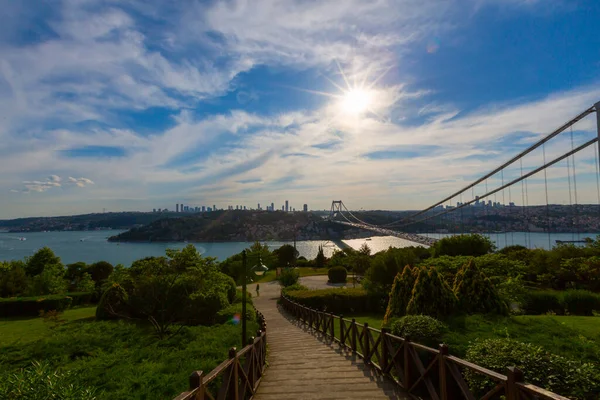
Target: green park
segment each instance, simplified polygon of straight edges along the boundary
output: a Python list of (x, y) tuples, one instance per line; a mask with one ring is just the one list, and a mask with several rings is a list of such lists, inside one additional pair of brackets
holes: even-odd
[[(549, 250), (511, 246), (498, 251), (486, 236), (462, 235), (442, 239), (431, 247), (392, 248), (373, 254), (368, 246), (338, 250), (327, 258), (321, 248), (315, 259), (300, 258), (294, 246), (287, 244), (274, 250), (258, 242), (242, 252), (221, 261), (200, 255), (192, 244), (181, 250), (167, 250), (165, 256), (143, 258), (126, 267), (105, 262), (64, 264), (49, 248), (43, 248), (24, 260), (0, 261), (0, 399), (156, 399), (173, 398), (186, 389), (191, 371), (210, 371), (227, 359), (230, 347), (242, 348), (242, 320), (246, 320), (251, 337), (260, 327), (254, 305), (257, 293), (255, 284), (265, 286), (280, 283), (282, 296), (296, 304), (388, 331), (393, 335), (434, 349), (444, 343), (452, 355), (501, 374), (510, 366), (520, 368), (526, 382), (571, 399), (597, 399), (600, 393), (600, 238), (581, 245), (561, 244)], [(468, 375), (464, 378), (473, 394), (485, 393), (491, 382)], [(246, 265), (244, 256), (269, 268), (262, 277)], [(309, 277), (321, 279), (324, 288), (316, 289), (302, 283)], [(245, 297), (240, 288), (245, 282), (254, 284)], [(332, 333), (340, 339), (340, 325), (334, 324)], [(247, 297), (246, 314), (242, 316), (243, 298)]]

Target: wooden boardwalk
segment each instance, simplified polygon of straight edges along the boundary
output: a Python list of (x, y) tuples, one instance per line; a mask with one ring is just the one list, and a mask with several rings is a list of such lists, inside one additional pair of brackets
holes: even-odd
[(331, 344), (313, 334), (277, 306), (279, 286), (263, 284), (261, 288), (261, 296), (254, 299), (254, 304), (263, 314), (267, 320), (268, 367), (260, 383), (255, 399), (260, 400), (299, 399), (403, 399), (408, 397), (398, 390), (396, 385), (376, 373), (350, 353), (341, 349), (337, 343)]

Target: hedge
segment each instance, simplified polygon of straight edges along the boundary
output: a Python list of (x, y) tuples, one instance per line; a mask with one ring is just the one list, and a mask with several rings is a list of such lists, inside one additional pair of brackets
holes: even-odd
[(363, 288), (337, 288), (333, 289), (288, 291), (287, 294), (288, 299), (311, 308), (336, 314), (363, 312), (382, 312), (383, 310), (379, 296), (369, 295)]
[(98, 292), (79, 292), (67, 293), (66, 295), (72, 298), (71, 306), (87, 305), (92, 304), (97, 304), (100, 299)]
[(347, 270), (342, 266), (333, 266), (335, 267), (331, 267), (328, 271), (328, 275), (329, 281), (331, 283), (346, 283), (347, 275)]
[(46, 311), (54, 310), (59, 311), (63, 311), (71, 306), (72, 302), (72, 298), (66, 295), (50, 295), (46, 296), (29, 297), (13, 298), (0, 298), (0, 317), (29, 316), (37, 316), (41, 310)]
[(541, 290), (528, 292), (522, 305), (522, 309), (525, 314), (534, 315), (544, 314), (551, 312), (560, 315), (566, 314), (573, 315), (582, 315), (589, 316), (593, 315), (593, 311), (600, 311), (600, 295), (584, 290), (569, 290), (563, 291)]

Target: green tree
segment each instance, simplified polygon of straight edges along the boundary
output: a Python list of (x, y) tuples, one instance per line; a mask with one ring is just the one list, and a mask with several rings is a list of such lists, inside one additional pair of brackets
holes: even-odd
[(438, 241), (432, 246), (432, 250), (435, 257), (446, 255), (453, 256), (481, 256), (492, 252), (495, 250), (495, 246), (491, 240), (483, 235), (475, 234), (469, 234), (465, 235), (456, 235), (444, 238)]
[(435, 268), (422, 267), (418, 271), (417, 277), (412, 291), (411, 298), (407, 306), (406, 315), (427, 315), (439, 318), (447, 316), (453, 312), (456, 301), (455, 295)]
[(413, 288), (416, 280), (416, 276), (418, 272), (418, 268), (413, 269), (407, 264), (401, 274), (397, 274), (394, 280), (390, 294), (388, 304), (384, 318), (384, 325), (389, 324), (393, 318), (401, 317), (406, 314), (406, 309), (411, 297)]
[(365, 279), (363, 285), (368, 292), (385, 297), (389, 295), (392, 285), (397, 274), (402, 272), (406, 265), (414, 266), (419, 262), (420, 258), (411, 247), (398, 249), (391, 247), (387, 250), (376, 254), (371, 261), (371, 265), (365, 275)]
[(323, 247), (320, 245), (318, 249), (318, 252), (315, 258), (315, 264), (316, 268), (324, 268), (327, 260), (324, 254)]
[(28, 278), (25, 269), (25, 264), (21, 261), (12, 261), (4, 262), (0, 261), (0, 297), (11, 297), (23, 294), (26, 291), (28, 283)]
[(26, 259), (26, 271), (29, 276), (35, 276), (41, 274), (44, 269), (49, 266), (56, 266), (60, 265), (61, 268), (63, 268), (60, 258), (56, 256), (52, 250), (47, 247), (43, 247), (37, 251), (34, 255)]
[(114, 269), (113, 265), (105, 261), (99, 261), (88, 266), (87, 271), (91, 276), (92, 280), (98, 285), (101, 285), (110, 275)]
[(454, 284), (453, 291), (458, 301), (458, 306), (460, 310), (470, 314), (479, 313), (488, 313), (507, 314), (508, 310), (507, 306), (501, 299), (498, 293), (488, 278), (480, 271), (472, 259), (459, 270), (456, 276)]
[(278, 261), (280, 267), (284, 267), (291, 266), (295, 265), (295, 261), (299, 254), (295, 247), (289, 244), (285, 244), (279, 248), (274, 251)]
[(62, 294), (67, 292), (68, 288), (68, 283), (66, 279), (64, 279), (64, 270), (62, 264), (55, 264), (53, 265), (46, 265), (42, 272), (32, 277), (28, 291), (31, 296), (54, 294)]
[(368, 270), (371, 264), (370, 256), (371, 254), (371, 249), (365, 242), (355, 254), (353, 258), (352, 263), (353, 264), (352, 269), (355, 274), (362, 275)]

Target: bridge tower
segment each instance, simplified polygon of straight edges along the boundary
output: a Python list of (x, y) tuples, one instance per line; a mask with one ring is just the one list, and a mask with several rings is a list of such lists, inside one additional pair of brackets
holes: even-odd
[(342, 212), (343, 202), (340, 200), (337, 201), (333, 200), (331, 206), (329, 217), (330, 220), (332, 220), (338, 212)]

